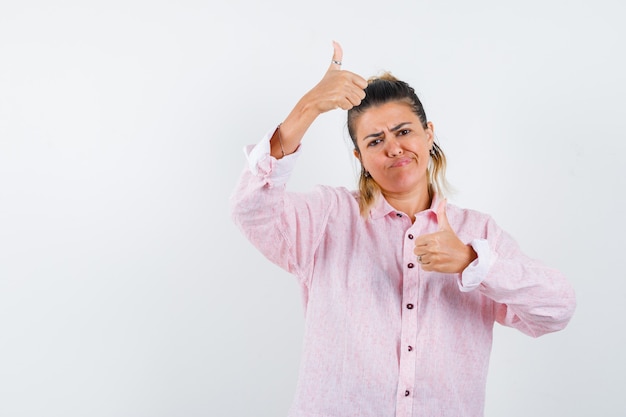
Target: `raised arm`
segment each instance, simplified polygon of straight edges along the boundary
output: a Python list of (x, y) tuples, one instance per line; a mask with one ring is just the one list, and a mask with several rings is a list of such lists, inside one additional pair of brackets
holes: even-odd
[(347, 110), (359, 104), (365, 96), (364, 90), (367, 85), (367, 81), (359, 75), (341, 69), (341, 64), (343, 57), (343, 52), (341, 47), (337, 42), (333, 42), (334, 51), (330, 65), (320, 82), (316, 85), (301, 98), (274, 134), (271, 140), (271, 155), (278, 159), (294, 152), (298, 147), (305, 133), (316, 118), (321, 114), (331, 110), (339, 108)]

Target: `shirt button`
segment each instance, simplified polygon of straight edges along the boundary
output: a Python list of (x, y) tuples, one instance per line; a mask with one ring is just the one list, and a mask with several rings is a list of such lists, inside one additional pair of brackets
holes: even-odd
[(408, 237), (408, 238), (412, 240), (414, 238), (413, 234), (409, 234)]
[(402, 214), (400, 213), (396, 213), (397, 218), (398, 217), (402, 217)]
[(414, 264), (412, 263), (410, 263), (406, 266), (409, 268), (413, 268), (414, 266)]
[(410, 393), (407, 389), (405, 392), (405, 396), (409, 396), (410, 394)]
[(410, 353), (413, 349), (413, 347), (412, 346), (408, 346), (408, 350)]
[(409, 303), (406, 307), (409, 309), (413, 309), (414, 305), (413, 307), (413, 304)]

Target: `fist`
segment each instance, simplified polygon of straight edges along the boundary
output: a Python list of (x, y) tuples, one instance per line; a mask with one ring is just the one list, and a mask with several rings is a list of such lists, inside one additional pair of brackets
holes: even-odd
[(477, 254), (470, 245), (464, 244), (458, 237), (450, 225), (446, 213), (446, 206), (447, 202), (444, 198), (440, 203), (436, 211), (439, 230), (434, 233), (420, 236), (416, 239), (414, 252), (424, 271), (433, 271), (445, 273), (460, 273), (472, 262), (477, 258)]
[(367, 86), (367, 81), (362, 77), (354, 73), (340, 69), (343, 57), (343, 51), (341, 47), (337, 42), (333, 42), (334, 50), (330, 65), (321, 81), (305, 96), (312, 104), (320, 114), (332, 110), (339, 108), (344, 110), (348, 110), (355, 106), (359, 105), (365, 96), (364, 90)]

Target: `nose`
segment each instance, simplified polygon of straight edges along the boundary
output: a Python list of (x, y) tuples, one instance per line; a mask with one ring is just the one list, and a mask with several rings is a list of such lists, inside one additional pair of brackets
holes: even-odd
[(387, 136), (386, 145), (386, 150), (389, 157), (394, 157), (402, 154), (404, 152), (403, 151), (398, 140), (393, 135), (389, 135)]

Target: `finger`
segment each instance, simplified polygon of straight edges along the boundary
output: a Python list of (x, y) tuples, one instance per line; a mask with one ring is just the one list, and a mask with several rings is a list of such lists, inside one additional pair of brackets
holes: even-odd
[(357, 74), (354, 74), (353, 81), (354, 84), (361, 89), (365, 89), (368, 85), (368, 83), (366, 79)]
[(340, 101), (339, 106), (342, 110), (349, 110), (356, 106), (355, 105), (355, 104), (351, 102), (349, 98), (346, 97)]
[(439, 226), (439, 230), (451, 231), (452, 229), (449, 223), (446, 212), (447, 199), (444, 198), (439, 204), (436, 213)]
[(363, 97), (362, 97), (357, 93), (351, 93), (346, 96), (346, 97), (350, 103), (354, 106), (358, 106), (361, 102)]
[(364, 90), (362, 89), (358, 89), (356, 93), (361, 101), (366, 97), (366, 94)]
[(415, 247), (423, 247), (427, 246), (432, 243), (434, 234), (425, 234), (427, 235), (422, 235), (417, 237), (415, 241)]
[(341, 109), (347, 111), (353, 108), (354, 107), (349, 101), (345, 100), (343, 100), (337, 107)]
[(329, 71), (334, 70), (341, 70), (341, 65), (343, 57), (343, 51), (341, 46), (338, 42), (334, 41), (333, 42), (333, 46), (334, 50), (329, 69)]
[(422, 263), (421, 266), (422, 270), (429, 272), (437, 271), (437, 267), (436, 266), (429, 263), (428, 264), (424, 263)]
[(421, 255), (418, 255), (417, 258), (418, 263), (419, 263), (423, 266), (424, 266), (428, 267), (432, 262), (432, 257), (429, 255), (431, 254), (425, 254)]

